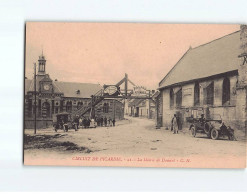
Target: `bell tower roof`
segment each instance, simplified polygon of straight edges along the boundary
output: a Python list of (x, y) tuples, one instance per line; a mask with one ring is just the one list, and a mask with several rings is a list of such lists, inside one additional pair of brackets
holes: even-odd
[(39, 62), (38, 75), (45, 75), (46, 64), (46, 60), (44, 55), (43, 54), (43, 50), (42, 48), (42, 53), (39, 57), (38, 62)]

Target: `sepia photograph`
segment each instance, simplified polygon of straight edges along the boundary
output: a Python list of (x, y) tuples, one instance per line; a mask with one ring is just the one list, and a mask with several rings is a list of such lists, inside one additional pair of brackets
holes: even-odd
[(176, 24), (154, 23), (109, 23), (63, 22), (25, 22), (25, 42), (23, 124), (23, 154), (24, 165), (83, 166), (158, 167), (198, 168), (246, 168), (247, 93), (247, 25), (227, 24)]

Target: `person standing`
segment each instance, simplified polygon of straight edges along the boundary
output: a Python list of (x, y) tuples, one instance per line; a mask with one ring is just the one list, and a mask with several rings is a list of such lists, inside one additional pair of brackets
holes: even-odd
[(82, 117), (80, 117), (79, 122), (79, 126), (83, 126), (82, 122), (82, 120), (83, 122)]
[(96, 123), (97, 121), (97, 126), (100, 126), (100, 120), (102, 119), (98, 118), (97, 117)]
[(172, 120), (173, 134), (178, 134), (178, 122), (176, 114), (174, 114), (174, 118), (173, 116)]
[(113, 126), (112, 125), (112, 121), (110, 117), (108, 121), (109, 123), (109, 127)]
[(87, 128), (91, 127), (90, 126), (91, 121), (89, 117), (87, 120)]
[(87, 124), (87, 120), (88, 119), (84, 118), (82, 123), (83, 123), (84, 128), (86, 129)]
[(104, 124), (106, 128), (107, 126), (107, 118), (105, 117), (104, 120)]
[(76, 132), (79, 128), (79, 116), (76, 116), (74, 120), (74, 121), (76, 128)]
[(114, 117), (112, 121), (113, 125), (114, 126), (115, 126), (115, 122), (116, 122)]

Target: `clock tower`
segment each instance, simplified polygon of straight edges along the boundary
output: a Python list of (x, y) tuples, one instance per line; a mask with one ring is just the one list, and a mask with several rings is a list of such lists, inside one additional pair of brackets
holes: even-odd
[(45, 56), (43, 54), (43, 49), (42, 51), (42, 55), (40, 56), (39, 57), (39, 61), (38, 59), (39, 64), (38, 69), (38, 75), (45, 75), (46, 61)]

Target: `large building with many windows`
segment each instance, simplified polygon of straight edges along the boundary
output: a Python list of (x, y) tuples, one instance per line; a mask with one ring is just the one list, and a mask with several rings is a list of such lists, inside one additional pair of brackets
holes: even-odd
[[(38, 72), (36, 78), (36, 99), (37, 128), (43, 128), (48, 127), (52, 125), (52, 119), (54, 115), (58, 113), (65, 112), (71, 113), (83, 107), (88, 105), (91, 101), (91, 96), (103, 88), (99, 84), (83, 83), (61, 82), (62, 81), (52, 80), (46, 72), (46, 60), (43, 54), (39, 57), (38, 64)], [(117, 120), (123, 119), (124, 115), (124, 110), (122, 102), (114, 99), (103, 99), (95, 108), (95, 116), (100, 117), (114, 118)], [(35, 89), (35, 83), (34, 79), (25, 79), (25, 119), (24, 124), (25, 128), (34, 128), (35, 99), (34, 95)], [(84, 116), (88, 118), (89, 113)]]
[(246, 130), (247, 122), (246, 110), (247, 108), (247, 94), (246, 89), (247, 83), (247, 66), (245, 46), (247, 45), (246, 37), (247, 27), (242, 24), (241, 30), (212, 41), (194, 48), (190, 48), (175, 65), (165, 77), (160, 81), (159, 86), (160, 93), (157, 99), (157, 122), (159, 126), (170, 128), (172, 116), (176, 113), (179, 119), (179, 128), (188, 127), (187, 118), (192, 116), (197, 117), (203, 114), (208, 118), (211, 118), (216, 115), (220, 115), (225, 123), (237, 129)]

